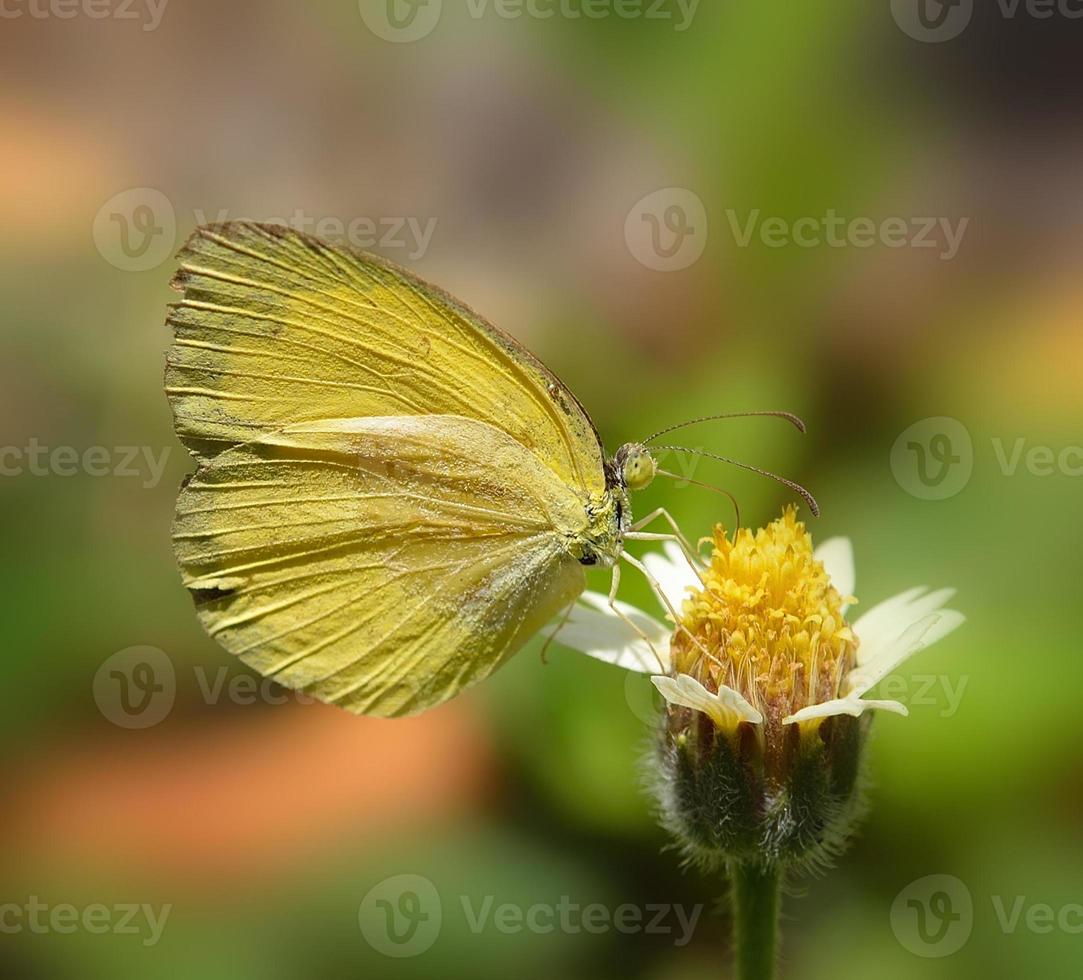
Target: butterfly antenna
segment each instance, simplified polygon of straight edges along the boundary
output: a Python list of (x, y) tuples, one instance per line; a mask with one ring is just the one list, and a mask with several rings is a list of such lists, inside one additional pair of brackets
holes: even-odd
[(741, 519), (739, 506), (735, 497), (731, 492), (719, 487), (699, 481), (659, 468), (658, 467), (655, 474), (667, 477), (719, 493), (725, 496), (730, 500), (735, 512), (735, 530), (741, 526)]
[(658, 446), (657, 449), (689, 453), (727, 463), (769, 478), (789, 488), (799, 495), (806, 503), (814, 516), (820, 517), (820, 509), (815, 499), (809, 491), (797, 483), (770, 471), (723, 456), (703, 450), (677, 446)]
[(672, 425), (656, 432), (642, 441), (644, 445), (661, 436), (677, 430), (707, 421), (764, 416), (782, 418), (789, 422), (802, 433), (806, 433), (806, 426), (802, 419), (790, 412), (765, 410), (733, 413), (725, 413), (700, 417)]

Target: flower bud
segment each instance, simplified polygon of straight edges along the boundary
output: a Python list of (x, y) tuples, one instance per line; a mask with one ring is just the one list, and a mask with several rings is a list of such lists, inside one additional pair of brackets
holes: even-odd
[(732, 863), (766, 863), (810, 869), (825, 867), (843, 847), (864, 809), (862, 786), (863, 750), (871, 715), (855, 718), (843, 715), (825, 719), (813, 730), (802, 731), (803, 725), (786, 725), (775, 752), (769, 753), (761, 732), (750, 722), (740, 722), (733, 731), (722, 730), (705, 714), (687, 707), (669, 706), (659, 740), (658, 788), (664, 825), (674, 835), (689, 859), (709, 868)]

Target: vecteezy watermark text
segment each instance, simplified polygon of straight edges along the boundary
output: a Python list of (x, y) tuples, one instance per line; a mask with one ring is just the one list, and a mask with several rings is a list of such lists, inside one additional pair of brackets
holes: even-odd
[(118, 903), (111, 905), (92, 903), (81, 908), (69, 903), (48, 904), (35, 895), (31, 895), (23, 902), (0, 903), (0, 933), (11, 935), (26, 932), (37, 934), (72, 934), (81, 931), (91, 934), (135, 935), (143, 937), (142, 946), (155, 946), (160, 939), (173, 906), (168, 904), (157, 907), (147, 903), (135, 904)]
[(467, 895), (459, 895), (459, 901), (470, 932), (478, 936), (490, 928), (504, 934), (530, 933), (599, 934), (615, 931), (624, 934), (646, 933), (672, 936), (674, 946), (688, 945), (703, 909), (699, 904), (689, 907), (673, 903), (622, 904), (612, 907), (602, 903), (579, 904), (565, 894), (555, 903), (538, 902), (527, 906), (511, 902), (497, 902), (495, 896), (487, 895), (479, 900)]
[[(766, 214), (758, 207), (743, 213), (729, 207), (725, 212), (727, 230), (736, 246), (743, 249), (758, 245), (773, 249), (794, 248), (874, 248), (935, 250), (939, 259), (951, 262), (959, 253), (972, 220), (968, 217), (925, 216), (847, 217), (830, 207), (821, 215), (808, 215), (792, 219)], [(627, 249), (643, 265), (655, 271), (672, 272), (690, 268), (704, 253), (708, 236), (708, 214), (704, 203), (695, 192), (683, 187), (668, 187), (647, 194), (634, 204), (625, 217), (624, 232)]]
[(939, 249), (938, 258), (949, 261), (957, 255), (970, 222), (969, 216), (953, 221), (946, 217), (889, 217), (878, 220), (868, 217), (847, 218), (830, 208), (821, 216), (804, 216), (791, 221), (777, 216), (763, 217), (760, 209), (752, 209), (743, 218), (734, 209), (727, 209), (726, 215), (735, 243), (742, 248), (748, 247), (756, 237), (767, 248), (783, 248), (793, 246), (804, 248), (828, 247), (833, 248), (870, 248), (878, 245), (889, 248)]
[(81, 449), (71, 446), (51, 447), (41, 444), (37, 438), (31, 437), (25, 446), (0, 446), (0, 477), (19, 477), (27, 474), (37, 477), (53, 476), (72, 477), (82, 474), (94, 477), (141, 478), (143, 488), (150, 489), (156, 487), (161, 480), (170, 452), (170, 447), (155, 448), (148, 446), (92, 446)]
[[(455, 902), (470, 934), (478, 936), (493, 932), (503, 934), (602, 934), (610, 932), (672, 936), (674, 946), (686, 946), (692, 937), (704, 908), (701, 904), (689, 906), (671, 903), (624, 903), (613, 906), (599, 902), (581, 903), (564, 894), (556, 902), (540, 901), (529, 904), (498, 900), (497, 896), (460, 894)], [(439, 893), (431, 880), (417, 874), (403, 874), (384, 879), (367, 892), (358, 909), (359, 926), (367, 942), (376, 950), (388, 956), (399, 958), (421, 955), (436, 942), (446, 913)]]
[[(932, 708), (938, 718), (951, 718), (958, 712), (970, 682), (970, 675), (951, 676), (946, 674), (912, 674), (894, 673), (886, 676), (877, 685), (877, 697), (902, 703), (908, 708)], [(624, 675), (624, 695), (626, 703), (637, 719), (649, 726), (656, 726), (665, 702), (646, 676), (635, 671), (626, 671)]]
[[(173, 256), (177, 246), (178, 226), (175, 208), (167, 196), (156, 188), (140, 187), (124, 190), (114, 195), (100, 207), (93, 222), (92, 235), (99, 254), (113, 266), (124, 271), (145, 271), (156, 268)], [(380, 248), (385, 251), (403, 251), (411, 262), (422, 258), (430, 247), (438, 222), (437, 217), (403, 216), (351, 216), (316, 215), (296, 208), (289, 216), (258, 217), (260, 221), (291, 227), (295, 230), (362, 249)], [(195, 208), (191, 213), (194, 225), (222, 224), (234, 217), (227, 208), (213, 213)]]
[(143, 32), (155, 31), (160, 24), (169, 0), (0, 0), (0, 19), (16, 19), (27, 17), (37, 20), (53, 19), (68, 20), (83, 17), (93, 20), (141, 21)]
[[(270, 217), (263, 220), (271, 224), (285, 225), (302, 232), (326, 239), (343, 241), (360, 248), (403, 249), (410, 260), (419, 260), (427, 252), (437, 225), (437, 217), (424, 218), (412, 216), (355, 217), (347, 219), (334, 216), (315, 216), (297, 208), (289, 217)], [(198, 225), (224, 223), (230, 216), (228, 210), (220, 210), (212, 216), (200, 209), (194, 209), (193, 214)]]
[[(558, 18), (569, 20), (599, 20), (609, 18), (665, 22), (672, 23), (674, 32), (686, 31), (694, 19), (700, 0), (466, 0), (465, 9), (470, 19), (479, 20), (491, 16), (510, 21), (522, 19), (547, 20)], [(435, 29), (442, 16), (443, 0), (359, 0), (359, 10), (366, 27), (381, 39), (395, 43), (406, 43), (421, 40)]]
[(558, 17), (570, 20), (614, 18), (636, 20), (673, 21), (674, 31), (683, 32), (689, 28), (701, 0), (465, 0), (472, 18), (479, 19), (490, 13), (502, 18), (512, 20), (525, 17), (542, 20)]
[[(96, 671), (92, 686), (94, 700), (103, 716), (117, 726), (129, 729), (147, 729), (164, 721), (172, 711), (178, 689), (177, 671), (171, 658), (159, 648), (146, 645), (138, 645), (123, 649), (109, 656)], [(196, 688), (202, 701), (210, 706), (226, 703), (242, 706), (261, 704), (280, 705), (290, 701), (310, 705), (318, 700), (301, 692), (286, 688), (269, 679), (246, 673), (236, 673), (224, 665), (211, 670), (199, 664), (192, 668)]]
[(891, 674), (881, 680), (878, 685), (879, 696), (887, 700), (898, 701), (909, 707), (935, 707), (939, 718), (950, 718), (956, 714), (969, 683), (969, 675), (954, 677), (944, 674), (916, 674), (909, 676), (901, 674)]

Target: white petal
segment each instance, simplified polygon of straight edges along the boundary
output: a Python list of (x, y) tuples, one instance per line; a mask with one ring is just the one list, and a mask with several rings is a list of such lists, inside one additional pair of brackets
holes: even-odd
[(657, 652), (657, 656), (639, 634), (609, 606), (607, 596), (592, 592), (584, 592), (555, 637), (561, 644), (603, 661), (634, 671), (645, 673), (658, 673), (668, 671), (670, 628), (633, 606), (619, 601), (615, 605), (645, 633)]
[(862, 695), (913, 655), (946, 636), (965, 622), (965, 615), (953, 610), (939, 610), (910, 625), (894, 642), (880, 649), (875, 658), (867, 661), (848, 674), (849, 696), (858, 696)]
[(850, 539), (843, 537), (833, 537), (820, 544), (814, 552), (814, 557), (822, 563), (832, 583), (843, 598), (853, 596), (856, 582), (853, 549)]
[(900, 702), (879, 700), (864, 700), (852, 696), (846, 698), (834, 700), (807, 707), (783, 719), (783, 724), (798, 723), (843, 714), (858, 717), (866, 710), (871, 709), (887, 710), (904, 716), (908, 716), (908, 709)]
[(687, 674), (681, 674), (676, 677), (658, 676), (650, 678), (667, 702), (701, 711), (709, 716), (721, 730), (733, 730), (742, 720), (758, 724), (762, 723), (763, 717), (739, 692), (724, 686), (716, 694), (712, 694), (697, 680)]
[(859, 665), (878, 659), (884, 650), (894, 644), (909, 627), (941, 608), (956, 592), (952, 589), (944, 589), (927, 593), (925, 587), (918, 587), (895, 596), (878, 604), (856, 620), (852, 627), (860, 642), (857, 654), (857, 661)]
[(668, 540), (664, 545), (664, 555), (656, 551), (645, 554), (642, 560), (649, 572), (657, 581), (662, 593), (673, 607), (679, 612), (689, 587), (701, 588), (700, 579), (678, 544)]

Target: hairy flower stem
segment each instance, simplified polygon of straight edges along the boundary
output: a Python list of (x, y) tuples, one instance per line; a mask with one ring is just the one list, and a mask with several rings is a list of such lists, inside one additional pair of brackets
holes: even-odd
[(781, 871), (777, 865), (762, 865), (751, 863), (740, 863), (733, 866), (734, 942), (737, 980), (771, 980), (775, 977), (779, 934)]

